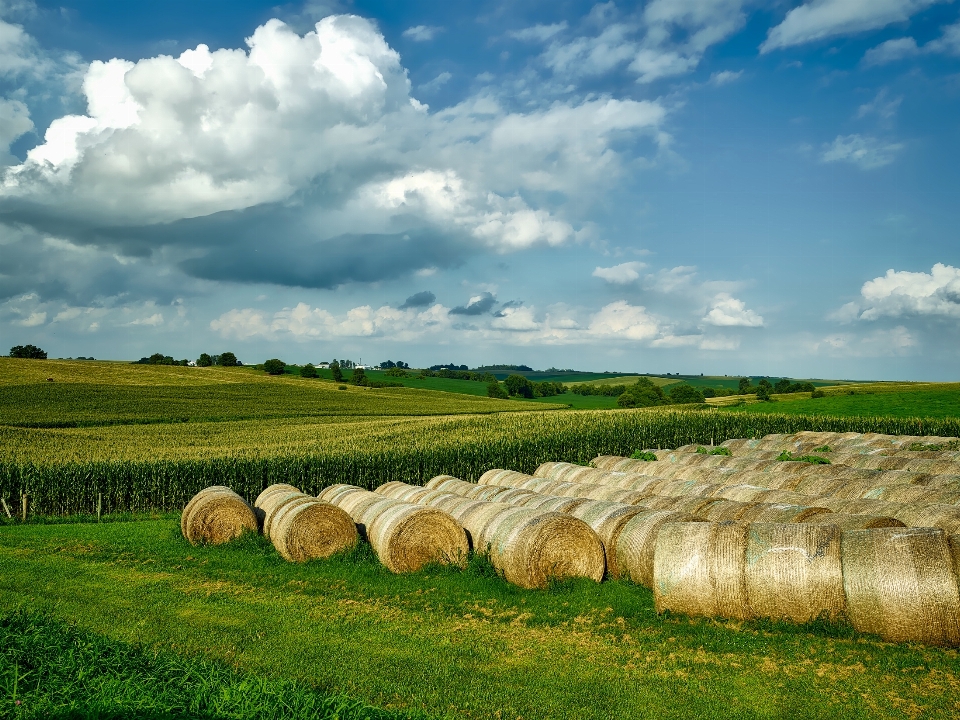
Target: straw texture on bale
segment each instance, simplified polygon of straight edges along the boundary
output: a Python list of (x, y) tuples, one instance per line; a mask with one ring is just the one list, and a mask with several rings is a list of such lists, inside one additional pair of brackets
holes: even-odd
[(747, 526), (739, 523), (720, 523), (686, 522), (665, 524), (659, 533), (654, 553), (653, 588), (657, 613), (667, 610), (698, 616), (750, 619), (752, 615), (749, 605), (744, 574), (747, 539)]
[(265, 514), (263, 520), (262, 531), (265, 537), (272, 540), (272, 535), (276, 521), (280, 514), (305, 503), (316, 502), (317, 498), (308, 495), (300, 492), (283, 492), (275, 493), (269, 497), (276, 502), (270, 502), (269, 509)]
[(272, 523), (272, 543), (282, 557), (289, 561), (300, 562), (327, 557), (355, 546), (359, 538), (355, 523), (347, 513), (332, 504), (311, 498), (309, 502), (301, 503), (289, 502), (276, 511)]
[(698, 519), (714, 522), (721, 522), (736, 521), (746, 510), (761, 504), (753, 502), (747, 503), (733, 500), (719, 499), (717, 501), (699, 509), (697, 513)]
[(619, 578), (623, 574), (618, 566), (617, 549), (619, 539), (626, 524), (633, 518), (645, 511), (635, 507), (613, 502), (593, 502), (573, 509), (570, 514), (588, 524), (596, 533), (602, 543), (605, 555), (607, 572), (611, 578)]
[(960, 533), (960, 507), (948, 505), (937, 504), (928, 506), (908, 505), (902, 506), (899, 510), (891, 514), (904, 522), (908, 527), (934, 527), (943, 529), (947, 534), (953, 534)]
[(745, 575), (749, 607), (754, 616), (805, 622), (821, 617), (836, 619), (846, 611), (840, 548), (841, 532), (837, 526), (788, 523), (753, 523), (749, 526), (746, 552)]
[(904, 527), (905, 523), (892, 517), (865, 514), (861, 515), (853, 515), (833, 512), (817, 514), (802, 521), (806, 524), (821, 525), (835, 525), (843, 531), (850, 530), (859, 530), (886, 527)]
[(653, 585), (654, 559), (657, 538), (662, 527), (668, 523), (677, 523), (693, 521), (693, 517), (683, 512), (647, 510), (639, 513), (630, 519), (621, 530), (616, 546), (617, 568), (619, 573), (636, 583), (652, 589)]
[(942, 530), (930, 528), (881, 528), (843, 532), (841, 544), (844, 584), (850, 620), (857, 630), (878, 635), (888, 641), (953, 646), (960, 644), (960, 595), (948, 539)]
[(358, 529), (370, 543), (382, 564), (395, 573), (418, 571), (427, 563), (463, 564), (468, 556), (469, 544), (464, 528), (447, 513), (438, 509), (400, 501), (358, 488), (332, 486), (320, 494), (321, 498), (336, 505), (349, 514)]
[(197, 494), (188, 504), (182, 516), (182, 527), (186, 539), (193, 545), (203, 544), (218, 545), (235, 539), (247, 531), (255, 532), (259, 529), (257, 519), (252, 507), (241, 497), (230, 489), (218, 486), (216, 489), (210, 488)]
[(595, 532), (583, 521), (565, 514), (517, 508), (515, 513), (502, 513), (494, 517), (480, 533), (482, 545), (489, 548), (491, 562), (502, 572), (507, 581), (525, 588), (545, 588), (552, 578), (586, 577), (598, 582), (602, 580), (605, 569), (605, 557), (603, 545)]
[(742, 522), (781, 523), (801, 523), (815, 516), (830, 512), (827, 508), (796, 505), (776, 504), (759, 504), (747, 509), (737, 519)]
[(216, 492), (230, 491), (230, 488), (223, 486), (211, 486), (201, 490), (189, 500), (181, 514), (180, 524), (182, 537), (187, 538), (188, 518), (197, 502), (202, 499), (205, 495)]

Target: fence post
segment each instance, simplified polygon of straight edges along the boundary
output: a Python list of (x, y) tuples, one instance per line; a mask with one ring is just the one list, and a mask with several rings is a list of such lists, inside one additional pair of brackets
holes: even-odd
[(26, 522), (28, 511), (28, 495), (24, 492), (21, 497), (21, 501), (22, 521)]
[(102, 510), (102, 492), (98, 492), (97, 509), (97, 516), (98, 522), (100, 522)]

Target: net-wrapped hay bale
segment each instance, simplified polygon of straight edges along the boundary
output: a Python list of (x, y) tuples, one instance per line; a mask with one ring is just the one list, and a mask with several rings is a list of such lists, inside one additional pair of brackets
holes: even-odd
[(747, 509), (737, 519), (742, 522), (776, 523), (803, 523), (808, 519), (820, 514), (832, 512), (826, 508), (801, 505), (777, 504), (760, 504)]
[(930, 528), (881, 528), (843, 532), (841, 544), (844, 584), (850, 621), (858, 631), (875, 634), (891, 642), (915, 642), (932, 645), (957, 646), (960, 642), (960, 594), (949, 543), (943, 530)]
[(697, 518), (705, 521), (718, 522), (728, 522), (738, 520), (741, 515), (749, 509), (756, 506), (761, 505), (761, 503), (751, 502), (740, 502), (732, 500), (722, 499), (717, 499), (717, 502), (702, 506), (697, 513)]
[(201, 490), (191, 498), (185, 506), (181, 514), (180, 524), (183, 537), (187, 538), (188, 519), (198, 501), (208, 494), (218, 492), (230, 492), (230, 488), (225, 486), (211, 486)]
[(284, 491), (289, 491), (300, 492), (299, 488), (285, 483), (277, 483), (269, 486), (260, 493), (254, 502), (254, 506), (259, 508), (266, 497), (275, 492)]
[(751, 523), (748, 530), (745, 575), (749, 607), (754, 616), (789, 620), (802, 623), (821, 617), (836, 619), (845, 612), (845, 601), (840, 548), (841, 530), (835, 525), (824, 525), (789, 523)]
[(382, 508), (371, 521), (368, 517), (367, 535), (380, 561), (394, 573), (415, 572), (430, 563), (454, 564), (461, 565), (465, 564), (469, 551), (469, 544), (464, 529), (449, 514), (438, 509), (398, 502)]
[(960, 584), (960, 534), (956, 534), (951, 536), (950, 536), (948, 540), (952, 554), (955, 574), (958, 580), (958, 584)]
[(247, 531), (258, 532), (258, 521), (253, 509), (244, 499), (231, 490), (224, 488), (199, 493), (188, 505), (190, 512), (184, 512), (182, 519), (185, 538), (193, 545), (205, 544), (220, 545), (235, 539)]
[(603, 545), (595, 532), (583, 521), (565, 514), (515, 508), (518, 512), (498, 514), (480, 532), (481, 546), (489, 548), (491, 563), (501, 571), (507, 581), (525, 588), (545, 588), (551, 579), (561, 579), (571, 577), (586, 577), (598, 582), (602, 580), (605, 569), (605, 557)]
[(858, 530), (887, 527), (906, 527), (903, 522), (892, 517), (866, 514), (854, 515), (830, 512), (818, 514), (803, 520), (803, 524), (826, 525), (835, 525), (843, 531), (850, 530)]
[(930, 527), (941, 528), (948, 534), (960, 533), (960, 507), (949, 505), (935, 504), (926, 506), (914, 505), (903, 505), (897, 511), (890, 514), (904, 522), (908, 527)]
[(694, 518), (687, 513), (671, 511), (643, 510), (628, 520), (621, 529), (616, 543), (616, 569), (621, 577), (627, 577), (633, 582), (652, 589), (655, 545), (661, 528), (668, 523), (690, 522)]
[(271, 530), (271, 540), (280, 555), (288, 561), (300, 562), (327, 557), (355, 546), (359, 538), (356, 525), (348, 514), (334, 505), (313, 498), (308, 503), (288, 503), (276, 511)]
[(696, 616), (750, 619), (752, 615), (748, 600), (745, 577), (745, 565), (747, 538), (747, 526), (739, 523), (720, 523), (687, 522), (683, 523), (668, 523), (659, 531), (654, 554), (653, 589), (657, 613), (667, 610)]
[(570, 514), (588, 524), (596, 533), (603, 545), (606, 561), (607, 572), (610, 577), (617, 578), (622, 575), (617, 559), (617, 547), (623, 528), (631, 519), (645, 510), (636, 507), (614, 502), (596, 502), (583, 505), (570, 511)]
[(275, 493), (270, 499), (277, 498), (276, 502), (271, 503), (268, 510), (265, 514), (262, 521), (262, 531), (265, 538), (272, 539), (272, 533), (274, 529), (276, 521), (280, 514), (305, 503), (316, 502), (318, 498), (296, 491), (298, 492), (289, 492)]

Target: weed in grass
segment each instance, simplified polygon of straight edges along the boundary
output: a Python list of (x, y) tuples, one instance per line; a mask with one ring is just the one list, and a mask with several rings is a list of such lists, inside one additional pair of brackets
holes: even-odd
[(653, 452), (643, 451), (635, 451), (630, 457), (634, 459), (646, 461), (657, 461), (657, 456)]
[(731, 457), (732, 453), (729, 448), (723, 447), (718, 447), (711, 449), (701, 446), (696, 449), (696, 453), (701, 454), (707, 454), (713, 456), (724, 456)]
[(828, 445), (824, 445), (813, 449), (813, 452), (832, 452), (831, 448)]
[(821, 465), (832, 463), (829, 459), (813, 455), (795, 456), (789, 451), (783, 451), (776, 459), (777, 461), (786, 462), (802, 462)]

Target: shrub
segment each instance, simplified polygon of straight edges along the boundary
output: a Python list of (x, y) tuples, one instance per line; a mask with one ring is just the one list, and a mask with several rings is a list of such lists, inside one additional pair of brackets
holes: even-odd
[(334, 381), (339, 383), (343, 381), (343, 375), (340, 364), (335, 360), (330, 364), (331, 377)]
[(300, 376), (303, 378), (318, 378), (318, 373), (316, 369), (312, 364), (308, 363), (300, 369)]
[(654, 453), (646, 451), (635, 451), (630, 457), (634, 459), (646, 461), (656, 461), (657, 457)]
[(263, 367), (266, 373), (273, 375), (282, 375), (285, 370), (285, 364), (282, 360), (274, 358), (268, 360), (263, 363)]
[(754, 389), (749, 378), (741, 378), (739, 382), (738, 389), (738, 394), (743, 395), (748, 394), (752, 394), (754, 391)]
[(359, 386), (367, 385), (368, 381), (365, 375), (365, 371), (361, 368), (355, 368), (352, 373), (351, 380), (352, 384)]
[(811, 392), (811, 397), (812, 399), (821, 398), (825, 397), (825, 394), (823, 390), (816, 389), (812, 391)]
[(10, 351), (10, 358), (33, 359), (47, 359), (47, 353), (40, 348), (31, 344), (26, 345), (20, 345), (12, 347)]
[(408, 375), (405, 369), (401, 367), (394, 366), (394, 367), (389, 368), (385, 371), (385, 375), (389, 377), (407, 377)]
[(697, 388), (686, 383), (682, 383), (671, 388), (669, 392), (670, 400), (674, 403), (678, 404), (699, 403), (704, 403), (705, 394)]
[(771, 401), (770, 392), (768, 388), (762, 385), (757, 388), (756, 392), (756, 396), (757, 400), (762, 401)]
[(502, 387), (498, 381), (494, 380), (488, 384), (487, 389), (488, 397), (500, 399), (505, 399), (509, 398), (508, 392)]
[(794, 456), (790, 451), (784, 451), (777, 457), (777, 461), (786, 462), (803, 462), (820, 465), (827, 465), (831, 464), (829, 459), (813, 455), (799, 456)]
[(526, 398), (534, 398), (534, 384), (528, 379), (522, 375), (514, 374), (507, 377), (505, 382), (508, 393), (512, 396), (518, 396)]

